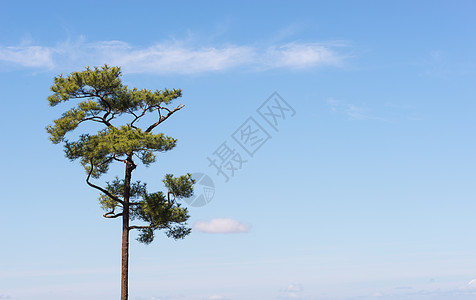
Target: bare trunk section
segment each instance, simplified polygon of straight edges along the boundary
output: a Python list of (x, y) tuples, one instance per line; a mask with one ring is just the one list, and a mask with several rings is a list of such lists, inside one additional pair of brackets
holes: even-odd
[(128, 209), (129, 211), (128, 202), (125, 201), (124, 206), (124, 212), (128, 211), (123, 214), (122, 242), (122, 262), (121, 285), (121, 300), (128, 300), (128, 269), (129, 247), (129, 218)]
[(131, 182), (132, 172), (136, 167), (132, 159), (132, 153), (128, 153), (127, 156), (126, 169), (125, 173), (124, 190), (123, 218), (122, 237), (122, 262), (121, 285), (121, 300), (128, 300), (128, 273), (129, 251), (129, 217), (130, 195)]

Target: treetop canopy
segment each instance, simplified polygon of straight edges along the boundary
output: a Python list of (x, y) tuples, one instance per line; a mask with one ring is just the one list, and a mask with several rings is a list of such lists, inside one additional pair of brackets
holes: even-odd
[[(152, 133), (153, 129), (175, 112), (184, 106), (180, 105), (173, 109), (166, 107), (175, 99), (182, 96), (182, 91), (178, 89), (170, 89), (152, 91), (145, 89), (129, 88), (122, 84), (120, 68), (105, 65), (101, 67), (89, 68), (81, 72), (74, 72), (67, 76), (60, 75), (54, 78), (54, 83), (50, 90), (54, 93), (48, 97), (49, 106), (54, 106), (70, 100), (80, 100), (76, 106), (65, 112), (50, 125), (46, 128), (53, 143), (65, 142), (65, 152), (67, 157), (72, 160), (80, 158), (82, 164), (88, 172), (93, 168), (91, 175), (97, 177), (106, 172), (111, 161), (116, 160), (122, 161), (126, 155), (133, 152), (146, 166), (155, 161), (155, 156), (153, 152), (161, 152), (171, 150), (176, 144), (176, 140), (161, 133), (157, 134)], [(104, 124), (104, 129), (93, 135), (89, 134), (82, 134), (77, 141), (70, 142), (65, 137), (67, 133), (74, 130), (82, 123), (88, 121)], [(135, 124), (148, 113), (157, 112), (158, 120), (147, 128), (141, 129)], [(121, 126), (114, 124), (116, 118), (127, 114), (129, 122)]]

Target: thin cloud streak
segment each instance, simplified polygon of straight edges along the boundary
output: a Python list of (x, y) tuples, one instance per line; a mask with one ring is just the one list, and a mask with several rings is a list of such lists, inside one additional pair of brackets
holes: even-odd
[(270, 45), (263, 47), (258, 47), (243, 45), (196, 47), (178, 41), (158, 43), (147, 47), (135, 47), (123, 41), (104, 41), (92, 43), (84, 42), (84, 39), (80, 39), (76, 42), (63, 42), (54, 47), (27, 45), (12, 47), (0, 46), (0, 63), (29, 68), (40, 68), (50, 70), (62, 70), (88, 66), (96, 66), (106, 64), (122, 66), (125, 73), (183, 74), (192, 74), (230, 70), (236, 68), (242, 68), (255, 71), (262, 71), (281, 68), (301, 70), (325, 66), (339, 66), (345, 58), (334, 49), (340, 45), (312, 43), (291, 43), (280, 45)]
[(326, 100), (329, 105), (332, 112), (341, 113), (347, 116), (348, 119), (353, 120), (360, 120), (358, 121), (366, 120), (370, 120), (385, 121), (384, 118), (374, 116), (370, 114), (368, 110), (349, 103), (344, 103), (331, 98)]
[(217, 234), (232, 233), (244, 233), (248, 232), (251, 228), (249, 225), (245, 224), (233, 219), (229, 218), (218, 218), (208, 221), (197, 221), (192, 228), (200, 232)]
[(282, 299), (303, 299), (302, 294), (301, 296), (302, 290), (303, 290), (301, 285), (297, 284), (290, 284), (281, 294), (279, 298)]
[[(137, 49), (132, 47), (125, 43), (120, 42), (116, 43), (102, 43), (97, 48), (101, 54), (110, 53), (110, 64), (123, 66), (127, 72), (136, 73), (168, 73), (189, 74), (205, 72), (225, 70), (244, 64), (251, 62), (254, 55), (253, 49), (249, 47), (230, 46), (222, 48), (209, 47), (207, 48), (193, 49), (178, 45), (157, 44), (153, 46), (143, 49)], [(105, 56), (103, 60), (108, 60)]]
[(281, 67), (295, 69), (301, 69), (310, 68), (322, 65), (339, 65), (342, 58), (339, 56), (329, 48), (318, 44), (305, 44), (291, 43), (279, 47), (273, 46), (268, 48), (265, 57), (268, 61), (270, 68), (277, 68)]
[(474, 280), (469, 281), (467, 285), (468, 287), (476, 289), (476, 279), (472, 279)]
[(0, 46), (0, 61), (8, 62), (13, 64), (17, 64), (24, 67), (30, 67), (51, 68), (54, 66), (53, 57), (52, 55), (53, 49), (47, 47), (37, 46), (28, 46), (8, 47), (4, 47)]

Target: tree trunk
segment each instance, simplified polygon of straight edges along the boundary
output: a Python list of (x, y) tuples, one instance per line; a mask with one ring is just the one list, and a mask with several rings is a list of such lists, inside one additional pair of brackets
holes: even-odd
[(124, 200), (123, 211), (122, 246), (122, 263), (121, 286), (121, 300), (128, 300), (128, 275), (129, 241), (129, 217), (130, 195), (131, 182), (132, 172), (136, 166), (132, 159), (132, 153), (128, 153), (127, 158), (125, 175), (124, 186)]
[(129, 216), (128, 211), (129, 209), (128, 204), (125, 200), (124, 207), (123, 219), (122, 238), (122, 262), (121, 285), (121, 300), (128, 300), (128, 267), (129, 245)]

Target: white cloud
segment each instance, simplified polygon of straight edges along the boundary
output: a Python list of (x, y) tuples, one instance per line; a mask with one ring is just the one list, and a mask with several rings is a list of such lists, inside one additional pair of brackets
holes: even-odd
[(229, 218), (216, 218), (209, 221), (196, 221), (193, 228), (196, 230), (207, 233), (244, 233), (249, 231), (251, 227), (249, 225), (245, 224), (233, 219)]
[(104, 56), (104, 60), (108, 60), (110, 64), (115, 65), (123, 66), (127, 72), (138, 73), (169, 73), (188, 74), (223, 70), (235, 67), (250, 62), (254, 56), (253, 49), (249, 47), (237, 46), (230, 46), (219, 48), (214, 47), (198, 48), (194, 49), (178, 44), (157, 44), (144, 49), (134, 48), (123, 42), (104, 42), (98, 44), (97, 48)]
[(0, 47), (0, 61), (8, 62), (13, 64), (17, 64), (24, 67), (29, 67), (52, 68), (54, 65), (52, 53), (52, 49), (46, 47), (36, 46), (28, 46), (6, 47)]
[(467, 286), (471, 288), (475, 288), (476, 290), (476, 279), (472, 279), (474, 280), (469, 281), (467, 285)]
[(302, 291), (302, 289), (301, 285), (294, 284), (290, 284), (287, 288), (286, 291), (293, 292), (297, 292)]
[(302, 295), (301, 294), (302, 290), (302, 286), (298, 284), (291, 284), (281, 293), (280, 298), (285, 299), (303, 299)]
[(264, 57), (267, 60), (269, 67), (273, 68), (280, 67), (288, 67), (294, 69), (312, 68), (321, 65), (339, 65), (341, 58), (329, 48), (319, 44), (305, 44), (291, 43), (281, 46), (273, 46), (269, 47)]
[(87, 66), (97, 66), (106, 64), (122, 66), (124, 71), (130, 73), (181, 74), (190, 74), (228, 70), (239, 67), (257, 71), (278, 68), (300, 69), (313, 68), (325, 65), (339, 65), (344, 58), (333, 49), (342, 45), (307, 43), (290, 43), (282, 45), (267, 45), (263, 47), (244, 45), (207, 46), (199, 47), (188, 42), (172, 41), (157, 43), (144, 47), (133, 46), (123, 41), (103, 41), (91, 43), (86, 42), (81, 36), (77, 41), (70, 41), (59, 43), (55, 46), (23, 45), (12, 47), (0, 46), (0, 61), (24, 67), (43, 68), (66, 71)]

